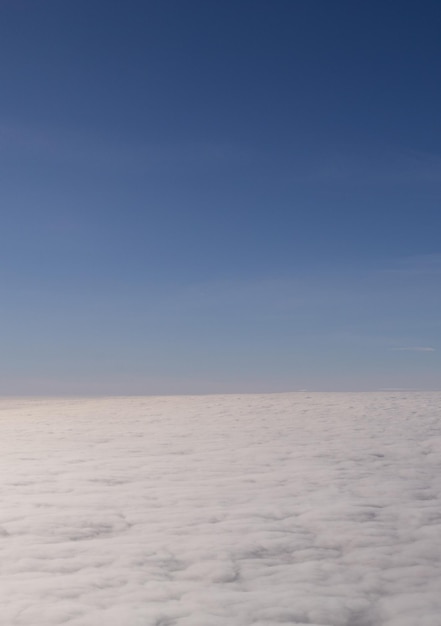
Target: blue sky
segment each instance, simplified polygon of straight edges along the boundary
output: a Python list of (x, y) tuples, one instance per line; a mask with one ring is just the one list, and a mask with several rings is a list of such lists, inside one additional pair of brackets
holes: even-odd
[(441, 84), (439, 80), (441, 6), (438, 1), (406, 2), (302, 0), (168, 0), (116, 2), (112, 0), (5, 0), (0, 7), (0, 100), (1, 324), (0, 394), (190, 393), (311, 389), (346, 390), (392, 388), (440, 389), (441, 269)]

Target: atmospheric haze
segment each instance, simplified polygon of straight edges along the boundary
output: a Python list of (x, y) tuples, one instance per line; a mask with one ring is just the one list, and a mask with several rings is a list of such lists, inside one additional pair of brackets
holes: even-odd
[(4, 398), (0, 400), (2, 509), (0, 515), (2, 624), (10, 626), (271, 626), (283, 623), (328, 626), (439, 626), (441, 611), (441, 437), (439, 414), (441, 393), (397, 392), (369, 393), (303, 393), (177, 397), (65, 398)]

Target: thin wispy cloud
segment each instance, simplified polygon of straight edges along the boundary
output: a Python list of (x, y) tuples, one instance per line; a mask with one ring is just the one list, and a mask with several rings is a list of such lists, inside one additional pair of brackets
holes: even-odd
[(70, 131), (66, 129), (60, 130), (55, 128), (25, 125), (8, 121), (0, 121), (0, 151), (9, 152), (13, 151), (59, 162), (67, 162), (84, 166), (131, 171), (140, 171), (154, 167), (166, 167), (187, 165), (193, 167), (231, 163), (242, 164), (256, 158), (255, 152), (236, 142), (222, 141), (159, 141), (131, 140), (127, 137), (123, 140), (109, 134), (105, 137), (99, 134), (89, 134)]
[(316, 157), (298, 167), (298, 174), (311, 182), (332, 183), (344, 182), (348, 184), (365, 184), (382, 185), (386, 184), (403, 185), (429, 183), (438, 183), (441, 179), (441, 160), (439, 155), (414, 151), (410, 152), (402, 152), (391, 150), (386, 150), (380, 145), (374, 149), (365, 147), (364, 151), (351, 150), (332, 152)]
[(415, 352), (421, 352), (425, 353), (430, 352), (435, 352), (435, 348), (431, 347), (423, 346), (410, 346), (406, 347), (395, 347), (391, 349), (394, 351)]

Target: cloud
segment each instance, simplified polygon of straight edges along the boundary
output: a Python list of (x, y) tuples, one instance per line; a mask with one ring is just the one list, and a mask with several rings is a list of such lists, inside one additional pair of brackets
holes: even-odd
[(438, 623), (441, 611), (440, 572), (441, 440), (437, 433), (437, 416), (441, 393), (390, 393), (334, 394), (302, 392), (289, 394), (173, 397), (0, 399), (1, 490), (0, 535), (3, 601), (1, 622), (10, 626), (122, 626), (272, 626), (289, 623), (329, 626), (409, 626)]
[(387, 272), (418, 276), (423, 275), (432, 276), (441, 273), (441, 254), (428, 254), (426, 255), (415, 255), (408, 257), (397, 258), (389, 267), (384, 270)]
[(306, 162), (306, 166), (297, 166), (298, 175), (311, 182), (320, 183), (373, 184), (397, 184), (402, 185), (439, 183), (441, 179), (441, 157), (437, 154), (414, 151), (399, 151), (387, 149), (383, 146), (377, 146), (376, 150), (367, 152), (356, 149), (348, 149), (344, 151), (330, 151)]
[(394, 351), (400, 351), (419, 352), (435, 352), (435, 348), (431, 347), (410, 346), (408, 347), (398, 347), (390, 348)]
[(24, 153), (61, 162), (69, 163), (106, 170), (120, 170), (128, 172), (143, 172), (150, 169), (175, 167), (204, 168), (228, 163), (234, 165), (253, 162), (260, 157), (246, 147), (237, 143), (225, 141), (197, 141), (175, 142), (171, 141), (147, 142), (124, 140), (96, 135), (88, 135), (48, 128), (37, 128), (0, 121), (0, 151)]

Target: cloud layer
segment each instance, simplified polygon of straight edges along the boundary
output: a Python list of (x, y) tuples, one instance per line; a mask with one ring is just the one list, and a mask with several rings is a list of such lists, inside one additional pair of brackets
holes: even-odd
[(1, 399), (0, 408), (2, 506), (0, 516), (2, 623), (8, 626), (123, 626), (269, 626), (285, 623), (332, 626), (439, 626), (441, 584), (441, 432), (438, 418), (441, 393), (387, 393), (363, 394), (298, 394), (151, 398), (77, 399)]

